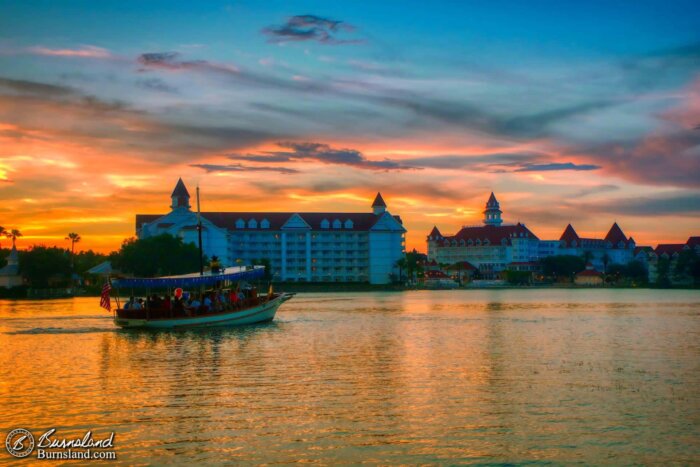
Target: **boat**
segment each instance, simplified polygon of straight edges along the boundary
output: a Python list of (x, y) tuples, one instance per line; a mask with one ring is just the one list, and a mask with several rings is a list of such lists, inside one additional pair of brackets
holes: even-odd
[[(114, 323), (122, 328), (170, 329), (245, 325), (272, 321), (280, 305), (292, 298), (295, 294), (285, 293), (274, 293), (271, 286), (268, 294), (258, 294), (255, 288), (249, 287), (247, 296), (239, 300), (237, 292), (241, 282), (249, 282), (264, 277), (264, 266), (244, 266), (227, 268), (221, 271), (189, 274), (151, 278), (118, 278), (111, 280), (110, 290), (116, 290), (117, 307), (114, 311)], [(133, 309), (122, 305), (118, 297), (119, 290), (130, 289), (146, 290), (149, 298), (153, 290), (166, 291), (165, 297), (162, 301), (157, 293), (158, 303), (147, 300), (143, 308)], [(183, 289), (215, 291), (218, 296), (235, 297), (231, 300), (224, 300), (218, 303), (212, 303), (211, 307), (203, 305), (191, 308), (182, 305)]]

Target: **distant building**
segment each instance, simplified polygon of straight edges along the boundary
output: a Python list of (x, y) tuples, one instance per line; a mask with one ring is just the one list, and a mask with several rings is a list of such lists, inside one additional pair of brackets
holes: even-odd
[(603, 285), (603, 274), (595, 269), (592, 263), (588, 262), (586, 266), (586, 269), (576, 274), (574, 281), (576, 285), (592, 286)]
[(466, 261), (478, 269), (480, 276), (485, 279), (495, 279), (500, 277), (500, 273), (507, 269), (508, 264), (536, 261), (539, 257), (539, 239), (524, 224), (504, 225), (501, 217), (502, 211), (494, 193), (491, 193), (483, 213), (484, 217), (482, 226), (466, 226), (454, 235), (442, 235), (436, 225), (427, 237), (428, 251), (428, 259), (451, 265), (459, 262)]
[(559, 240), (560, 245), (556, 255), (569, 255), (582, 256), (592, 263), (596, 269), (605, 271), (606, 267), (611, 264), (628, 264), (633, 258), (636, 245), (632, 237), (627, 238), (617, 223), (614, 223), (606, 235), (604, 239), (586, 238), (579, 237), (571, 224), (567, 225)]
[(18, 252), (14, 243), (14, 241), (10, 253), (7, 258), (7, 262), (6, 266), (0, 269), (0, 287), (10, 288), (22, 285), (22, 279), (19, 273), (19, 261)]
[[(281, 281), (369, 282), (373, 284), (385, 284), (398, 275), (397, 261), (404, 256), (406, 231), (400, 217), (390, 214), (380, 192), (371, 206), (372, 212), (361, 213), (315, 212), (201, 212), (203, 252), (209, 257), (216, 255), (224, 265), (249, 264), (252, 260), (269, 259), (274, 279)], [(197, 243), (197, 214), (190, 207), (190, 196), (184, 183), (180, 178), (171, 196), (171, 212), (163, 215), (137, 214), (136, 219), (136, 233), (139, 238), (146, 238), (165, 233), (181, 237), (185, 242)]]

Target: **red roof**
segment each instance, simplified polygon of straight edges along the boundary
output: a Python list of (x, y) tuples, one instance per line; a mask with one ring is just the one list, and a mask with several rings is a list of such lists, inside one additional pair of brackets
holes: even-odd
[(576, 274), (577, 278), (578, 276), (589, 277), (598, 277), (602, 275), (603, 274), (595, 270), (590, 269), (586, 269), (586, 270), (580, 272)]
[(378, 192), (373, 203), (371, 207), (387, 207), (387, 206), (381, 195), (382, 194)]
[(611, 243), (613, 247), (616, 247), (621, 241), (626, 247), (628, 240), (627, 238), (617, 223), (615, 222), (612, 226), (607, 234), (604, 239), (606, 241)]
[(522, 224), (501, 226), (488, 225), (476, 227), (463, 227), (458, 233), (453, 236), (447, 236), (443, 238), (450, 241), (454, 240), (458, 242), (458, 247), (461, 240), (463, 240), (467, 246), (470, 239), (473, 245), (479, 239), (482, 243), (487, 239), (490, 246), (501, 246), (504, 239), (506, 244), (511, 244), (511, 238), (520, 237), (524, 238), (537, 239), (537, 237)]
[(577, 241), (577, 245), (580, 245), (580, 239), (578, 235), (574, 229), (571, 224), (568, 224), (561, 236), (559, 241), (564, 241), (566, 246), (570, 246), (573, 241)]
[(435, 225), (429, 234), (429, 237), (436, 238), (441, 238), (442, 236), (440, 232), (436, 226)]
[[(202, 217), (218, 227), (230, 230), (279, 230), (295, 214), (299, 215), (313, 230), (344, 231), (367, 231), (381, 218), (373, 213), (301, 213), (277, 212), (201, 212)], [(162, 214), (136, 214), (136, 230), (140, 230), (143, 224), (152, 222), (163, 216)], [(268, 229), (261, 229), (260, 224), (264, 218), (271, 224)], [(333, 223), (336, 219), (340, 221), (343, 226), (339, 229), (333, 229)], [(244, 228), (238, 229), (235, 224), (241, 218), (245, 224)], [(257, 228), (249, 228), (248, 223), (253, 218), (257, 224)], [(321, 224), (325, 218), (329, 223), (329, 228), (322, 228)], [(353, 226), (349, 229), (345, 227), (346, 220), (350, 220)], [(397, 216), (392, 216), (401, 224), (401, 218)]]
[(700, 236), (691, 236), (686, 243), (686, 245), (692, 248), (694, 248), (700, 246)]
[(460, 261), (462, 262), (457, 262), (452, 265), (448, 266), (448, 268), (446, 269), (457, 271), (461, 270), (464, 271), (475, 270), (479, 269), (477, 268), (473, 265), (467, 261)]
[(686, 245), (684, 244), (660, 244), (655, 248), (655, 253), (659, 256), (665, 254), (671, 256), (677, 253), (681, 253)]

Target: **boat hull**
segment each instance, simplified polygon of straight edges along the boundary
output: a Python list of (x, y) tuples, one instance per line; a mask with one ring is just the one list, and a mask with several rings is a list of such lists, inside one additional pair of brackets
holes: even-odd
[(199, 316), (157, 319), (136, 319), (115, 317), (114, 323), (121, 328), (158, 329), (193, 328), (206, 327), (236, 326), (268, 322), (273, 320), (279, 306), (286, 301), (292, 298), (292, 294), (283, 294), (270, 301), (257, 306), (244, 309)]

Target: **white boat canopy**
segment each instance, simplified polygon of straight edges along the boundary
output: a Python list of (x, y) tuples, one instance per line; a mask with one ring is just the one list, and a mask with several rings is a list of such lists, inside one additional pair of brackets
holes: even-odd
[(251, 267), (232, 267), (224, 269), (222, 272), (214, 274), (210, 272), (204, 274), (194, 273), (172, 276), (167, 276), (152, 278), (125, 278), (111, 279), (112, 286), (116, 288), (161, 288), (192, 287), (204, 285), (213, 285), (218, 282), (225, 281), (234, 281), (259, 279), (264, 276), (265, 266), (259, 265)]

